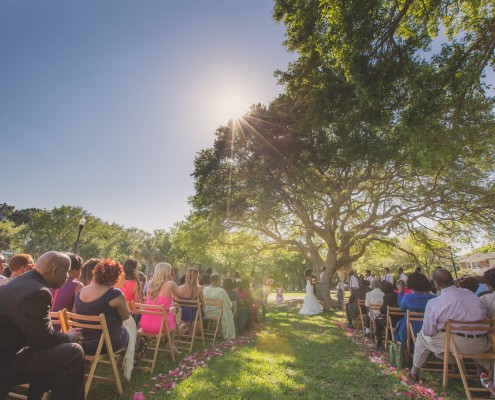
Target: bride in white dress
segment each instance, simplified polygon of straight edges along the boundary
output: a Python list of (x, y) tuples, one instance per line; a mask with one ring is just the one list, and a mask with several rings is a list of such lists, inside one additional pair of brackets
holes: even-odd
[(312, 282), (311, 269), (307, 268), (304, 273), (306, 281), (306, 295), (305, 295), (302, 309), (299, 312), (299, 314), (304, 315), (314, 315), (322, 313), (322, 309), (318, 300), (314, 293), (313, 288)]

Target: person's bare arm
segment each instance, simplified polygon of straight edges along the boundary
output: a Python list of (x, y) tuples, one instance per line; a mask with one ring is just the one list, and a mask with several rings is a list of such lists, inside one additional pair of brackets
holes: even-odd
[(124, 295), (120, 295), (113, 299), (109, 302), (110, 307), (115, 308), (117, 313), (123, 322), (124, 321), (128, 319), (130, 315), (126, 300), (125, 299)]
[(199, 299), (202, 307), (205, 308), (206, 304), (205, 303), (205, 299), (203, 289), (202, 287), (198, 287), (199, 293)]

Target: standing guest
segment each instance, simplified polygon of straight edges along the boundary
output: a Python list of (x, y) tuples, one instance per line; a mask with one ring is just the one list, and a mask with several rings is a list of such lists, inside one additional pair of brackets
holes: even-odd
[[(376, 351), (384, 351), (382, 340), (383, 331), (386, 325), (386, 321), (387, 309), (389, 307), (398, 308), (397, 295), (394, 290), (394, 286), (388, 282), (381, 282), (380, 287), (381, 291), (384, 293), (382, 305), (380, 309), (380, 313), (375, 319), (375, 336), (377, 339)], [(391, 316), (392, 324), (395, 325), (400, 317), (396, 316)]]
[(365, 271), (365, 275), (364, 279), (370, 282), (370, 285), (371, 287), (371, 283), (376, 279), (372, 276), (371, 271), (372, 270), (367, 270)]
[[(349, 283), (348, 287), (351, 292), (354, 289), (358, 289), (360, 285), (357, 277), (354, 271), (350, 271), (349, 274)], [(370, 284), (370, 282), (367, 283)]]
[[(223, 300), (223, 311), (220, 323), (220, 327), (223, 339), (235, 339), (236, 336), (235, 331), (235, 326), (232, 309), (232, 303), (226, 291), (220, 287), (220, 275), (216, 273), (210, 274), (210, 285), (204, 289), (204, 295), (205, 299)], [(205, 309), (204, 309), (206, 318), (211, 317), (218, 317), (219, 311), (218, 307), (206, 304)]]
[(4, 273), (6, 262), (4, 255), (1, 252), (0, 255), (0, 281), (6, 279), (7, 277), (3, 275)]
[(72, 329), (66, 334), (54, 331), (49, 314), (52, 297), (48, 288), (58, 288), (65, 282), (71, 259), (63, 253), (51, 251), (40, 256), (34, 269), (0, 286), (0, 352), (1, 356), (0, 371), (0, 398), (4, 399), (12, 386), (29, 383), (28, 399), (40, 399), (44, 392), (51, 391), (51, 400), (64, 400), (69, 399), (84, 400), (84, 352), (78, 343), (82, 338), (80, 329)]
[(268, 272), (266, 272), (264, 273), (263, 284), (263, 303), (266, 307), (267, 303), (269, 294), (270, 296), (271, 291), (271, 287), (273, 284), (273, 279), (270, 278)]
[(386, 281), (392, 284), (392, 285), (394, 284), (394, 280), (388, 268), (384, 268), (384, 274), (381, 279), (381, 281)]
[(323, 305), (323, 311), (325, 312), (329, 312), (330, 310), (330, 275), (327, 270), (325, 265), (321, 267), (320, 282), (320, 293), (324, 304)]
[[(114, 351), (117, 351), (127, 346), (128, 338), (128, 334), (122, 322), (129, 318), (129, 312), (125, 298), (121, 291), (113, 287), (124, 274), (122, 266), (119, 262), (109, 259), (104, 259), (97, 264), (93, 271), (93, 279), (91, 283), (76, 294), (75, 301), (75, 312), (84, 315), (97, 316), (102, 313), (105, 314), (106, 321), (112, 345)], [(83, 329), (83, 348), (86, 355), (95, 355), (100, 338), (101, 332), (91, 329)]]
[(11, 272), (11, 277), (8, 279), (12, 279), (24, 273), (33, 269), (34, 267), (34, 261), (31, 255), (27, 254), (17, 254), (10, 259), (9, 263), (9, 267)]
[(281, 282), (279, 282), (277, 283), (276, 296), (276, 301), (277, 307), (279, 307), (283, 306), (283, 300), (284, 302), (283, 294), (284, 290)]
[(81, 268), (81, 274), (79, 280), (82, 284), (84, 286), (86, 286), (90, 284), (92, 280), (93, 276), (93, 271), (95, 267), (101, 260), (96, 258), (91, 258), (84, 263)]
[[(487, 319), (487, 313), (481, 300), (473, 293), (467, 290), (455, 287), (451, 273), (441, 267), (434, 272), (433, 277), (436, 288), (441, 291), (440, 296), (429, 300), (426, 306), (422, 329), (417, 335), (411, 372), (411, 377), (413, 381), (419, 382), (419, 370), (423, 367), (431, 351), (440, 358), (449, 355), (444, 354), (445, 327), (448, 320), (470, 322)], [(492, 347), (489, 338), (484, 332), (463, 332), (454, 328), (452, 336), (460, 353), (468, 353), (475, 354), (487, 352)]]
[(342, 310), (344, 302), (344, 297), (345, 285), (340, 276), (336, 287), (337, 291), (338, 310)]
[[(436, 297), (435, 295), (430, 292), (431, 288), (430, 282), (426, 276), (418, 272), (414, 272), (409, 277), (407, 285), (407, 289), (409, 289), (410, 293), (406, 293), (406, 289), (403, 283), (398, 284), (399, 289), (398, 300), (399, 306), (403, 311), (407, 312), (407, 310), (414, 312), (419, 312), (424, 313), (428, 302)], [(402, 318), (396, 325), (395, 332), (396, 339), (405, 344), (407, 340), (407, 329), (406, 318)], [(421, 321), (412, 321), (411, 323), (414, 334), (417, 335), (422, 328), (423, 322)]]
[(65, 253), (69, 256), (71, 263), (69, 270), (68, 278), (59, 289), (50, 289), (53, 297), (52, 306), (52, 311), (57, 311), (65, 309), (72, 311), (74, 307), (74, 302), (75, 296), (83, 287), (82, 283), (77, 280), (81, 277), (82, 258), (74, 253)]
[[(205, 307), (205, 301), (203, 289), (199, 283), (199, 269), (192, 267), (187, 270), (185, 277), (185, 283), (179, 287), (179, 298), (187, 300), (200, 300), (201, 308), (203, 311)], [(182, 307), (182, 320), (179, 328), (181, 333), (185, 333), (190, 330), (191, 325), (196, 317), (196, 308), (186, 307)]]
[[(384, 294), (380, 287), (380, 283), (376, 279), (372, 283), (372, 290), (366, 294), (365, 301), (365, 307), (369, 307), (372, 305), (383, 305), (383, 300)], [(373, 318), (373, 319), (379, 314), (379, 310), (370, 310), (366, 317), (366, 328), (365, 332), (366, 336), (370, 337), (370, 319)]]
[(210, 275), (212, 274), (204, 274), (201, 278), (199, 284), (203, 287), (209, 286), (210, 284)]
[(235, 287), (239, 287), (238, 286), (242, 279), (241, 276), (240, 272), (236, 271), (234, 275), (234, 283)]
[(249, 288), (249, 284), (248, 280), (241, 280), (238, 286), (234, 289), (238, 295), (239, 300), (238, 305), (238, 314), (237, 318), (238, 328), (239, 332), (241, 332), (249, 325), (250, 321), (250, 313), (249, 311), (253, 302), (252, 298), (250, 296)]
[(138, 264), (137, 260), (132, 259), (128, 259), (123, 263), (123, 268), (125, 275), (125, 280), (124, 284), (121, 289), (127, 302), (135, 301), (136, 302), (140, 302), (142, 293), (142, 288), (138, 272)]
[(255, 272), (256, 271), (252, 270), (250, 275), (249, 278), (249, 286), (250, 288), (254, 288), (256, 285), (256, 279)]
[(421, 269), (422, 268), (418, 266), (418, 267), (415, 268), (415, 272), (420, 273), (422, 273)]
[[(168, 330), (172, 332), (171, 337), (172, 345), (175, 354), (180, 354), (174, 344), (174, 337), (173, 332), (176, 327), (175, 314), (169, 311), (173, 300), (173, 296), (180, 297), (179, 289), (173, 279), (172, 271), (172, 267), (169, 263), (161, 262), (155, 266), (152, 279), (146, 293), (146, 304), (155, 305), (164, 305), (167, 315), (167, 322)], [(142, 314), (139, 325), (143, 332), (155, 334), (159, 333), (162, 325), (163, 316), (155, 315)]]
[(404, 274), (403, 268), (399, 268), (398, 271), (399, 277), (398, 279), (403, 281), (405, 285), (407, 285), (408, 277), (405, 273)]

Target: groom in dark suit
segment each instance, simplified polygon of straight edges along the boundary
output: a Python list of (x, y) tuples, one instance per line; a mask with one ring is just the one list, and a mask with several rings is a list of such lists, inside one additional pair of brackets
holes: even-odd
[(26, 383), (30, 385), (28, 395), (29, 400), (40, 399), (45, 391), (52, 390), (52, 400), (84, 400), (84, 353), (79, 343), (82, 339), (80, 330), (71, 330), (67, 335), (53, 329), (49, 313), (52, 301), (52, 296), (48, 288), (58, 288), (65, 282), (71, 259), (63, 253), (53, 251), (43, 254), (39, 259), (34, 269), (0, 285), (0, 399), (4, 399), (10, 390), (11, 386)]

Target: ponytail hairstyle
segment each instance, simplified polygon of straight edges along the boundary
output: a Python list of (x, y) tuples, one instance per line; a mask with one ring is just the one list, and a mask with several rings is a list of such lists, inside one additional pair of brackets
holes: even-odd
[(164, 285), (168, 280), (168, 278), (172, 273), (172, 266), (168, 263), (164, 262), (160, 262), (154, 268), (152, 280), (147, 289), (147, 295), (153, 300), (157, 298), (162, 289)]

